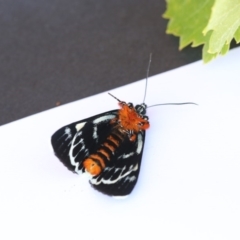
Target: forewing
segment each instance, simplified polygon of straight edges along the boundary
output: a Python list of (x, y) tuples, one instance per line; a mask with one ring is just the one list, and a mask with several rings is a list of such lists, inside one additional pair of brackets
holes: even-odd
[(101, 174), (92, 178), (90, 182), (94, 188), (101, 192), (111, 196), (124, 196), (129, 195), (132, 191), (137, 182), (139, 174), (140, 169), (145, 137), (145, 131), (142, 131), (138, 133), (135, 141), (130, 141), (128, 137), (126, 136), (120, 146), (112, 157), (107, 167), (105, 167)]
[(51, 138), (52, 147), (53, 147), (55, 154), (64, 165), (70, 170), (77, 173), (81, 173), (83, 169), (82, 161), (90, 154), (95, 151), (99, 148), (99, 144), (109, 135), (112, 130), (113, 125), (109, 122), (118, 115), (118, 110), (114, 110), (104, 113), (76, 122), (70, 124), (61, 128), (54, 133)]

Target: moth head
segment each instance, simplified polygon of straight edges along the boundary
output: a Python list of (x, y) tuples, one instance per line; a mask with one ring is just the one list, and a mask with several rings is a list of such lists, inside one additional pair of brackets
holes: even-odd
[(145, 103), (141, 103), (143, 104), (137, 105), (136, 104), (135, 108), (138, 114), (141, 115), (145, 115), (146, 113), (147, 105)]
[(149, 126), (148, 117), (144, 115), (146, 112), (147, 105), (144, 103), (140, 105), (136, 105), (134, 108), (132, 103), (128, 103), (128, 104), (124, 102), (120, 102), (119, 104), (121, 108), (119, 111), (119, 122), (123, 128), (127, 130), (128, 131), (132, 131), (137, 132), (143, 130), (145, 130), (150, 127)]

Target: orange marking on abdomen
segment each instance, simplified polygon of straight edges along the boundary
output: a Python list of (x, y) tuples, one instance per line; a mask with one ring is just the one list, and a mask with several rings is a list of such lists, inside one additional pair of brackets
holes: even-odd
[(116, 135), (122, 142), (124, 138), (123, 136), (122, 136), (120, 132), (121, 131), (120, 128), (118, 133), (116, 132), (113, 133)]
[(98, 160), (99, 161), (102, 168), (105, 168), (105, 163), (102, 157), (97, 154), (92, 154), (88, 157), (94, 160)]
[(83, 163), (83, 165), (87, 172), (94, 176), (100, 174), (102, 170), (101, 166), (98, 165), (93, 159), (87, 158)]
[(104, 149), (100, 149), (100, 150), (97, 151), (101, 153), (106, 157), (109, 161), (110, 156), (109, 155)]
[(109, 150), (113, 153), (115, 149), (114, 147), (105, 142), (103, 145), (109, 149), (111, 149)]
[(119, 146), (119, 141), (114, 138), (112, 138), (114, 137), (110, 135), (107, 139), (114, 143), (116, 146)]
[(84, 167), (87, 171), (88, 172), (94, 176), (100, 174), (101, 172), (105, 167), (105, 163), (101, 156), (100, 156), (96, 154), (91, 154), (88, 158), (84, 160), (83, 165)]

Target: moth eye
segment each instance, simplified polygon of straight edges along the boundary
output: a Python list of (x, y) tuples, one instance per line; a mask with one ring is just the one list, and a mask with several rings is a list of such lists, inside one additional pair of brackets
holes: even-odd
[(133, 108), (133, 104), (132, 103), (128, 103), (128, 107), (131, 108)]

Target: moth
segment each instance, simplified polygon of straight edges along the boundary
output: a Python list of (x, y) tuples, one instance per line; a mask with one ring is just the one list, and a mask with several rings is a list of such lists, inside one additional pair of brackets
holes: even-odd
[[(52, 135), (51, 141), (55, 154), (64, 165), (71, 171), (80, 174), (87, 172), (91, 176), (89, 181), (93, 188), (107, 195), (117, 197), (121, 197), (129, 195), (136, 185), (139, 175), (144, 145), (146, 131), (150, 126), (148, 118), (146, 115), (147, 106), (144, 102), (135, 106), (131, 103), (127, 103), (118, 99), (114, 96), (109, 94), (118, 101), (120, 108), (93, 116), (70, 124), (61, 128)], [(151, 54), (148, 67), (144, 100), (145, 100), (148, 75), (151, 59)], [(195, 103), (172, 103), (171, 105), (194, 104)], [(157, 105), (169, 105), (171, 104), (167, 103)]]
[(125, 196), (130, 194), (137, 182), (141, 165), (142, 154), (144, 148), (145, 132), (149, 127), (148, 117), (145, 115), (147, 106), (143, 103), (134, 107), (132, 103), (126, 103), (119, 100), (120, 109), (107, 112), (79, 121), (63, 127), (53, 134), (51, 141), (55, 154), (68, 169), (79, 174), (87, 172), (91, 175), (90, 184), (97, 190), (105, 194), (112, 196)]

